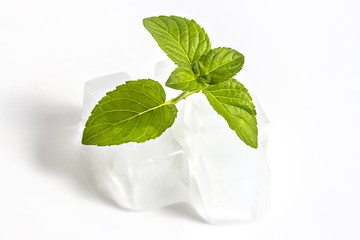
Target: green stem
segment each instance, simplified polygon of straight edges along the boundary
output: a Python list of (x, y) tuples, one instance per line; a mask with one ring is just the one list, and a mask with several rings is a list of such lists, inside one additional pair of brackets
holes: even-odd
[(175, 104), (184, 99), (188, 96), (196, 92), (192, 92), (187, 91), (183, 92), (181, 94), (167, 102), (170, 103)]

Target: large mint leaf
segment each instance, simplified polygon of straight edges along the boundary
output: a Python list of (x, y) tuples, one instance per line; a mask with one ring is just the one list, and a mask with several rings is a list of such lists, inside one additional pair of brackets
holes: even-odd
[(225, 81), (233, 77), (241, 70), (244, 63), (244, 56), (240, 53), (230, 48), (226, 48), (222, 47), (223, 48), (216, 48), (212, 50), (205, 55), (200, 58), (196, 63), (194, 67), (196, 73), (202, 76), (207, 79), (211, 78), (210, 79), (210, 84), (216, 84), (220, 82)]
[(199, 91), (204, 88), (205, 85), (204, 82), (195, 75), (190, 65), (181, 65), (172, 72), (170, 76), (165, 85), (168, 87), (179, 90), (186, 91)]
[(163, 88), (158, 82), (148, 79), (134, 81), (128, 81), (124, 84), (119, 86), (114, 90), (107, 93), (105, 97), (100, 100), (93, 110), (86, 124), (83, 134), (82, 143), (86, 145), (96, 145), (100, 146), (113, 145), (117, 145), (129, 142), (144, 142), (150, 139), (158, 138), (166, 129), (172, 126), (177, 114), (177, 109), (174, 104), (169, 103), (165, 103), (165, 92)]
[(199, 59), (202, 55), (207, 53), (211, 49), (209, 38), (203, 29), (193, 20), (188, 20), (188, 19), (175, 16), (161, 16), (157, 17), (144, 18), (143, 23), (145, 27), (152, 35), (160, 47), (168, 56), (171, 59), (177, 64), (185, 63), (192, 64)]
[(248, 145), (256, 149), (258, 145), (257, 137), (258, 133), (255, 107), (253, 103), (250, 95), (245, 87), (234, 79), (231, 79), (215, 85), (213, 85), (203, 90), (203, 91), (211, 105), (217, 113), (224, 117), (230, 128), (234, 130), (239, 137), (241, 139)]

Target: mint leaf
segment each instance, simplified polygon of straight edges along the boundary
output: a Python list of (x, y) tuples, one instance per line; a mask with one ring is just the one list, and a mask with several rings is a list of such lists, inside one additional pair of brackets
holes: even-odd
[(188, 20), (188, 19), (175, 16), (161, 16), (157, 17), (144, 18), (143, 23), (145, 27), (152, 35), (160, 47), (168, 56), (171, 59), (177, 64), (185, 63), (192, 64), (199, 59), (202, 55), (207, 53), (211, 49), (209, 38), (203, 29), (193, 20)]
[(210, 78), (210, 84), (216, 84), (220, 82), (225, 81), (233, 77), (241, 70), (244, 63), (244, 56), (240, 53), (230, 48), (226, 48), (222, 47), (223, 48), (216, 48), (212, 50), (202, 57), (195, 63), (194, 68), (196, 74), (200, 75), (205, 78)]
[(204, 89), (203, 92), (214, 109), (217, 113), (224, 117), (230, 128), (234, 130), (239, 137), (241, 139), (248, 145), (256, 149), (258, 145), (257, 138), (258, 132), (257, 128), (256, 113), (254, 104), (252, 103), (252, 99), (246, 88), (240, 83), (234, 79), (230, 79)]
[(175, 105), (169, 102), (165, 103), (165, 92), (162, 86), (156, 81), (149, 79), (144, 79), (135, 81), (128, 81), (124, 84), (119, 86), (114, 90), (107, 93), (94, 108), (84, 128), (82, 143), (86, 145), (96, 145), (100, 146), (117, 145), (129, 142), (144, 142), (150, 139), (154, 139), (161, 135), (166, 129), (172, 126), (177, 114), (177, 109)]
[(199, 91), (205, 87), (205, 83), (199, 79), (198, 78), (194, 73), (191, 66), (189, 65), (181, 65), (181, 66), (175, 69), (171, 74), (165, 85), (168, 87), (179, 90), (188, 91)]

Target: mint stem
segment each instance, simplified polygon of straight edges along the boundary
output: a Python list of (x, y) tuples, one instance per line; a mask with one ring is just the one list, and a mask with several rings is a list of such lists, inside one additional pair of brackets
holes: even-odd
[(190, 91), (192, 92), (186, 91), (182, 92), (181, 94), (167, 102), (168, 103), (170, 103), (175, 104), (184, 99), (188, 96), (196, 92), (194, 91)]

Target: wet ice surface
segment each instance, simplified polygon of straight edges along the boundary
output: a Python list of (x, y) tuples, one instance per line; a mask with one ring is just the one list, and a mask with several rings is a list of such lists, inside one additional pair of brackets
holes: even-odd
[[(225, 120), (212, 109), (204, 95), (199, 93), (191, 95), (185, 100), (177, 104), (178, 110), (178, 116), (173, 126), (158, 138), (144, 143), (129, 143), (118, 146), (104, 147), (84, 146), (84, 156), (92, 165), (94, 176), (100, 190), (116, 202), (119, 206), (136, 211), (150, 210), (182, 202), (189, 202), (201, 217), (210, 223), (219, 224), (252, 221), (262, 216), (268, 210), (270, 191), (270, 174), (265, 155), (268, 121), (258, 102), (254, 101), (256, 106), (259, 131), (259, 149), (253, 149), (244, 144), (228, 126)], [(95, 105), (106, 93), (131, 78), (125, 73), (120, 73), (88, 81), (85, 85), (84, 92), (83, 124)], [(172, 64), (165, 61), (159, 63), (156, 67), (155, 80), (161, 81), (162, 85), (173, 68)], [(169, 99), (180, 92), (165, 88)]]

